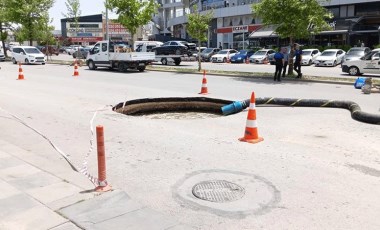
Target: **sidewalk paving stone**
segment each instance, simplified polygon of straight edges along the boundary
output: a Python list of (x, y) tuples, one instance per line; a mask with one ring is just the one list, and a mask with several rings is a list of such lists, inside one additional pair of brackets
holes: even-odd
[(65, 223), (61, 225), (54, 227), (48, 230), (81, 230), (81, 228), (77, 227), (77, 226), (70, 222), (66, 222), (68, 223)]
[(79, 194), (80, 190), (79, 188), (68, 183), (64, 182), (60, 182), (58, 183), (57, 183), (38, 188), (27, 190), (26, 193), (27, 193), (36, 199), (45, 204), (62, 199), (63, 198), (70, 196), (74, 194)]

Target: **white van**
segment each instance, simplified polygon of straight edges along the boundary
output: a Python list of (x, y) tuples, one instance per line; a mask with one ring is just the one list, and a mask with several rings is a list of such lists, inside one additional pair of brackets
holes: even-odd
[(12, 50), (12, 61), (15, 65), (19, 62), (27, 64), (32, 63), (39, 63), (43, 65), (45, 64), (46, 60), (46, 58), (44, 54), (39, 50), (35, 47), (31, 46), (14, 46)]

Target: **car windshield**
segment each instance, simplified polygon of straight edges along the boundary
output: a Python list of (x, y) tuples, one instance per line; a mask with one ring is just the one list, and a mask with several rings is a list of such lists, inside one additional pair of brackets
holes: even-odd
[(334, 51), (328, 51), (324, 52), (320, 55), (323, 56), (335, 56), (336, 54), (336, 52)]
[(229, 52), (225, 50), (221, 50), (223, 51), (219, 51), (218, 54), (227, 54)]
[(364, 56), (365, 52), (364, 54), (364, 50), (356, 49), (352, 49), (348, 51), (347, 54), (347, 55), (351, 55)]
[(242, 50), (237, 53), (238, 54), (242, 54), (243, 55), (247, 54), (247, 51), (246, 50)]
[(212, 48), (208, 48), (204, 50), (203, 49), (202, 53), (209, 53), (213, 51), (213, 49)]
[(312, 52), (313, 51), (303, 51), (302, 55), (306, 56), (310, 56)]
[(38, 54), (41, 52), (36, 48), (26, 48), (24, 49), (26, 53), (31, 54)]
[(258, 51), (253, 55), (265, 55), (266, 53), (266, 51)]

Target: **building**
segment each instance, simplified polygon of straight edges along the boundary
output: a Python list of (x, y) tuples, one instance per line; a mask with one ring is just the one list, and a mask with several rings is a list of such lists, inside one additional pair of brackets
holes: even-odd
[[(211, 10), (214, 12), (214, 17), (210, 25), (207, 46), (214, 47), (233, 48), (240, 49), (248, 46), (279, 45), (279, 41), (278, 37), (271, 28), (262, 28), (261, 19), (253, 17), (251, 6), (261, 1), (259, 0), (159, 0), (160, 7), (158, 17), (153, 17), (160, 34), (177, 38), (192, 40), (186, 32), (187, 15), (193, 10), (193, 6), (197, 6), (200, 12), (207, 12)], [(367, 46), (373, 47), (375, 45), (380, 43), (380, 1), (372, 0), (331, 0), (321, 4), (333, 13), (334, 19), (329, 22), (332, 28), (332, 31), (325, 31), (315, 36), (311, 39), (313, 44), (324, 45), (350, 45), (352, 46), (363, 43)]]
[[(106, 22), (102, 14), (97, 14), (95, 15), (91, 15), (78, 17), (78, 27), (75, 23), (73, 18), (67, 18), (61, 19), (61, 25), (62, 37), (69, 40), (72, 44), (88, 45), (92, 45), (99, 41), (104, 40), (106, 36)], [(119, 23), (110, 20), (108, 24), (109, 39), (116, 41), (127, 41), (131, 39), (130, 33)]]

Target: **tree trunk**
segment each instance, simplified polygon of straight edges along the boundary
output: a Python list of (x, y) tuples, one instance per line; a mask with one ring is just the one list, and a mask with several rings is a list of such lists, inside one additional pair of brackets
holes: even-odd
[(202, 67), (201, 66), (201, 60), (200, 53), (201, 55), (200, 48), (201, 42), (202, 41), (198, 40), (198, 71), (201, 71)]
[(5, 41), (3, 39), (3, 31), (2, 22), (0, 22), (0, 35), (2, 46), (1, 44), (5, 57), (8, 57), (7, 52), (7, 50), (5, 48)]
[(134, 51), (134, 37), (135, 33), (131, 33), (131, 49), (133, 53)]
[(290, 37), (290, 51), (288, 61), (288, 75), (293, 75), (294, 66), (294, 62), (293, 60), (295, 51), (294, 53), (294, 50), (293, 39), (294, 38)]

